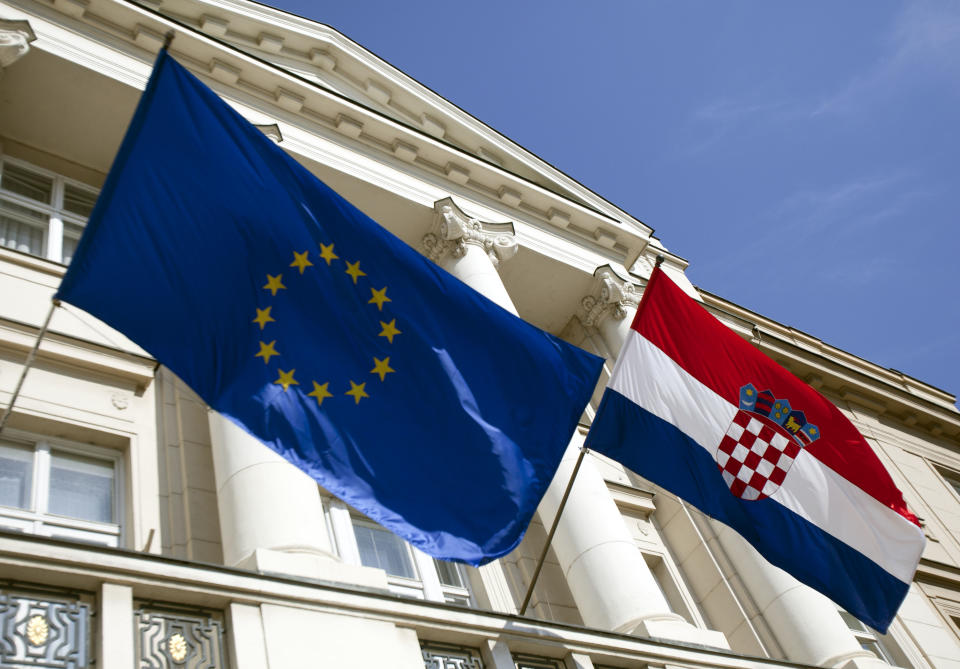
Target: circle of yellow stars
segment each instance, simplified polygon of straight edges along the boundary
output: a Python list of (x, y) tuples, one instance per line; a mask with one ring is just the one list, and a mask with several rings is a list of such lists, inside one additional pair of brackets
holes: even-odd
[[(308, 268), (316, 266), (334, 268), (334, 261), (341, 260), (334, 249), (334, 244), (320, 244), (317, 264), (311, 261), (309, 250), (301, 252), (293, 251), (293, 260), (288, 266), (302, 276)], [(324, 400), (335, 397), (335, 393), (330, 390), (330, 380), (319, 381), (311, 378), (312, 391), (305, 394), (316, 399), (318, 407), (323, 405)], [(368, 373), (376, 376), (382, 384), (388, 375), (397, 371), (390, 366), (390, 356), (380, 358), (373, 356), (373, 367)], [(349, 380), (350, 388), (342, 394), (352, 398), (356, 406), (364, 399), (370, 397), (367, 390), (368, 381)], [(277, 347), (277, 339), (268, 342), (260, 340), (259, 351), (253, 355), (259, 358), (268, 366), (272, 357), (284, 357)], [(256, 308), (256, 315), (251, 322), (257, 324), (261, 332), (265, 335), (270, 324), (277, 322), (272, 313), (273, 305), (269, 305), (264, 308)], [(282, 387), (285, 393), (292, 386), (302, 385), (295, 377), (296, 368), (285, 369), (277, 367), (278, 377), (273, 383)], [(276, 297), (279, 291), (287, 289), (282, 271), (276, 275), (267, 274), (263, 290), (269, 291), (271, 297)], [(387, 294), (388, 286), (378, 289), (370, 286), (371, 296), (367, 303), (377, 306), (378, 312), (382, 312), (384, 304), (393, 301)], [(392, 345), (395, 337), (402, 334), (393, 318), (389, 321), (379, 320), (381, 330), (378, 336), (386, 339)], [(358, 285), (358, 280), (368, 274), (361, 269), (359, 260), (353, 262), (342, 260), (346, 267), (345, 272), (351, 278), (353, 285)]]

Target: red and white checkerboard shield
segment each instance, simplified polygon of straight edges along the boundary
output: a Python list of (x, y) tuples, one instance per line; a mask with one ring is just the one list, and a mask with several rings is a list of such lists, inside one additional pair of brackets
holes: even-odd
[(733, 494), (742, 499), (753, 501), (763, 499), (773, 494), (779, 487), (802, 447), (782, 427), (765, 416), (740, 409), (735, 416), (716, 451), (716, 461), (724, 480)]

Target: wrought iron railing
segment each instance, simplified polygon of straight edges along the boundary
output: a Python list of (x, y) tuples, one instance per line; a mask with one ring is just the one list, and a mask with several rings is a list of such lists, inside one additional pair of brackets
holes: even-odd
[(422, 641), (420, 642), (425, 669), (483, 669), (484, 665), (482, 661), (478, 650), (471, 648), (447, 644)]
[(226, 669), (226, 664), (223, 649), (223, 625), (219, 614), (204, 611), (184, 610), (174, 607), (152, 603), (143, 603), (135, 611), (137, 669)]
[(39, 587), (13, 585), (7, 586), (0, 584), (0, 667), (38, 667), (48, 669), (83, 669), (91, 665), (91, 606), (82, 594), (54, 591)]

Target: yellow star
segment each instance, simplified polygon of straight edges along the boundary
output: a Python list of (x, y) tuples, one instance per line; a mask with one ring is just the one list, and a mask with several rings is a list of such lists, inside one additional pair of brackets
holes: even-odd
[(295, 259), (290, 265), (292, 267), (296, 267), (299, 269), (299, 273), (302, 275), (307, 266), (313, 266), (313, 263), (308, 260), (308, 250), (301, 253), (293, 252)]
[(362, 276), (366, 276), (366, 273), (359, 269), (359, 261), (352, 263), (347, 262), (348, 269), (344, 270), (353, 278), (353, 283), (356, 284), (359, 277)]
[(380, 322), (383, 329), (378, 336), (386, 337), (392, 345), (394, 335), (401, 334), (401, 332), (396, 327), (395, 323), (397, 319), (393, 319), (388, 323), (381, 321)]
[(271, 291), (272, 296), (276, 296), (277, 291), (281, 289), (287, 289), (282, 283), (282, 274), (274, 276), (267, 274), (268, 280), (267, 284), (262, 287)]
[(275, 349), (276, 339), (268, 344), (259, 341), (260, 351), (254, 357), (263, 357), (265, 364), (268, 364), (271, 357), (280, 355)]
[(329, 382), (322, 384), (313, 381), (314, 390), (307, 395), (316, 397), (319, 406), (322, 406), (323, 399), (334, 396), (328, 391)]
[(267, 322), (275, 322), (275, 320), (270, 314), (272, 307), (268, 306), (267, 308), (263, 309), (256, 308), (257, 316), (252, 322), (258, 323), (260, 325), (260, 329), (263, 330)]
[(291, 369), (289, 372), (285, 372), (281, 369), (278, 368), (279, 378), (272, 383), (279, 385), (282, 385), (285, 392), (287, 391), (290, 385), (300, 385), (294, 378), (295, 369)]
[(390, 357), (387, 357), (382, 360), (374, 357), (375, 365), (374, 369), (370, 370), (370, 373), (378, 374), (381, 381), (384, 381), (386, 374), (395, 372), (396, 371), (389, 366)]
[(371, 287), (372, 297), (367, 303), (372, 303), (377, 305), (378, 311), (382, 311), (383, 303), (392, 301), (386, 294), (387, 287), (377, 290)]
[(334, 244), (326, 245), (320, 243), (321, 250), (320, 254), (321, 258), (325, 260), (328, 266), (330, 267), (332, 260), (340, 258), (333, 252)]
[(345, 394), (353, 396), (356, 404), (359, 404), (361, 398), (368, 398), (369, 396), (364, 390), (366, 383), (357, 384), (350, 380), (351, 390), (347, 391)]

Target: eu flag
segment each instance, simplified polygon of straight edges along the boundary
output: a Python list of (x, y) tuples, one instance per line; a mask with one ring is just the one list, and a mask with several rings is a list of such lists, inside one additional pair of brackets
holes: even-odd
[(427, 260), (319, 181), (162, 50), (75, 255), (56, 297), (86, 310), (130, 337), (185, 381), (206, 402), (317, 480), (323, 487), (432, 556), (480, 565), (515, 548), (553, 475), (598, 376), (601, 360), (515, 317)]

